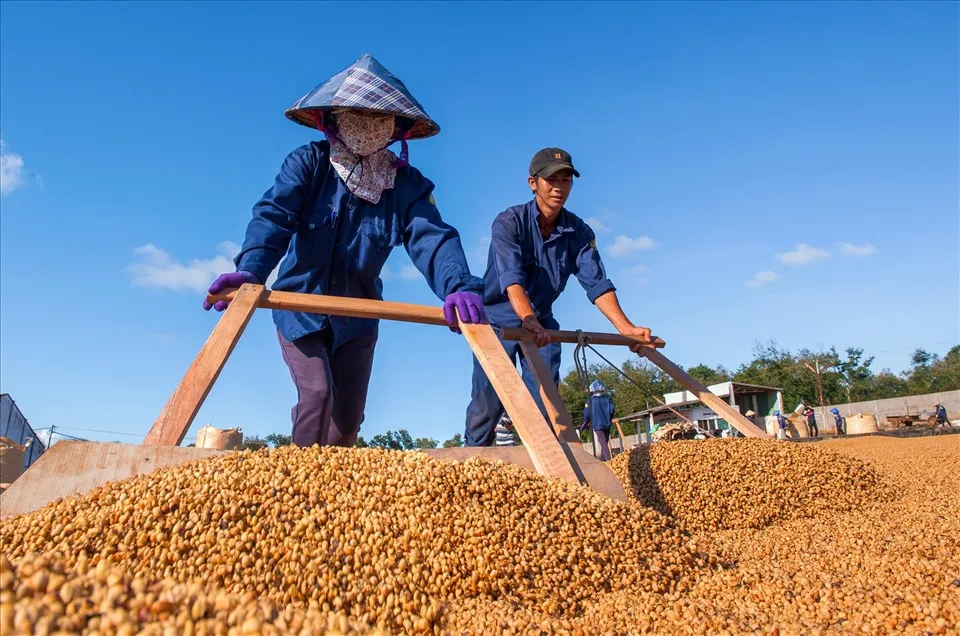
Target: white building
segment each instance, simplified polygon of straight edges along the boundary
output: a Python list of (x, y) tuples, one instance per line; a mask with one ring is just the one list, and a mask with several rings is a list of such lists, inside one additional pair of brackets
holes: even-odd
[[(729, 424), (716, 413), (707, 407), (688, 391), (682, 391), (663, 395), (664, 405), (660, 405), (622, 417), (619, 421), (630, 421), (635, 423), (638, 430), (644, 429), (651, 433), (663, 425), (688, 419), (704, 429), (716, 433), (729, 429)], [(782, 389), (730, 381), (708, 386), (712, 393), (722, 398), (759, 426), (765, 429), (765, 417), (773, 415), (774, 410), (783, 411)]]

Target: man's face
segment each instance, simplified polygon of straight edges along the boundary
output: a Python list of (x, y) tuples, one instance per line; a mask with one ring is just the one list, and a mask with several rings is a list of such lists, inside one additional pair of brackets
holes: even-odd
[(546, 178), (540, 177), (529, 177), (529, 183), (537, 198), (546, 203), (552, 208), (558, 209), (564, 206), (571, 192), (573, 183), (573, 173), (569, 170), (561, 170)]

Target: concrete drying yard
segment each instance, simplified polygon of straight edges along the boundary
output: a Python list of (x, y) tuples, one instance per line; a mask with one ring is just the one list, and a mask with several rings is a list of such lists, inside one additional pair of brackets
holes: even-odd
[(138, 476), (0, 523), (0, 631), (4, 633), (366, 633), (781, 633), (956, 633), (960, 612), (960, 434), (904, 439), (876, 436), (802, 444), (751, 439), (662, 442), (617, 457), (610, 465), (633, 496), (628, 504), (510, 465), (478, 459), (456, 464), (431, 460), (421, 453), (331, 448), (294, 449), (226, 454)]

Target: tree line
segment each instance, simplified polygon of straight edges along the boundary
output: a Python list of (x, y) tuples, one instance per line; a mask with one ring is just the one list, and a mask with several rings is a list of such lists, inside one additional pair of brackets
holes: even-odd
[[(862, 348), (847, 348), (841, 355), (834, 347), (818, 351), (803, 348), (794, 353), (771, 342), (756, 344), (752, 359), (732, 371), (723, 366), (711, 367), (703, 363), (685, 370), (707, 386), (728, 381), (733, 381), (783, 389), (784, 407), (790, 411), (799, 403), (820, 406), (820, 386), (822, 386), (824, 406), (960, 389), (960, 345), (954, 346), (943, 357), (920, 348), (913, 352), (909, 368), (898, 374), (886, 368), (878, 371), (873, 370), (874, 356), (866, 356)], [(623, 369), (636, 384), (625, 379), (609, 366), (597, 364), (588, 366), (588, 377), (582, 382), (575, 370), (571, 370), (561, 381), (560, 389), (566, 408), (576, 423), (579, 418), (588, 394), (586, 386), (590, 380), (599, 379), (608, 389), (616, 405), (616, 416), (623, 416), (658, 405), (652, 397), (683, 390), (678, 384), (658, 368), (640, 357), (626, 361)], [(624, 432), (631, 435), (636, 430), (625, 422)]]
[[(834, 347), (818, 351), (801, 349), (794, 353), (771, 341), (755, 345), (752, 359), (732, 371), (721, 365), (715, 368), (701, 363), (685, 370), (707, 386), (728, 381), (782, 388), (785, 408), (790, 410), (800, 403), (819, 406), (822, 386), (824, 406), (960, 389), (960, 345), (952, 347), (943, 357), (921, 348), (914, 351), (909, 368), (897, 374), (886, 368), (878, 371), (873, 370), (874, 356), (866, 356), (862, 348), (848, 348), (841, 354)], [(597, 378), (606, 386), (616, 405), (616, 416), (620, 417), (655, 406), (664, 394), (681, 391), (681, 387), (661, 370), (641, 357), (627, 359), (622, 368), (632, 382), (605, 364), (590, 364), (583, 379), (574, 368), (563, 377), (559, 388), (566, 408), (575, 424), (580, 423), (589, 382)], [(405, 429), (378, 434), (369, 439), (358, 437), (356, 447), (407, 450), (459, 447), (465, 444), (460, 432), (443, 442), (427, 437), (415, 438)], [(243, 447), (253, 449), (290, 444), (290, 436), (275, 433), (262, 438), (252, 437), (245, 440)], [(632, 423), (624, 422), (624, 434), (636, 433)]]

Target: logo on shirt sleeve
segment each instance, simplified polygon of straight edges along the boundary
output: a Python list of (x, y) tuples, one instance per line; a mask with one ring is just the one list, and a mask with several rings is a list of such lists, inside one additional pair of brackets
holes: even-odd
[(593, 249), (596, 249), (596, 240), (595, 238), (591, 240), (589, 244), (589, 247)]
[(429, 198), (429, 202), (436, 207), (436, 201), (432, 192)]

